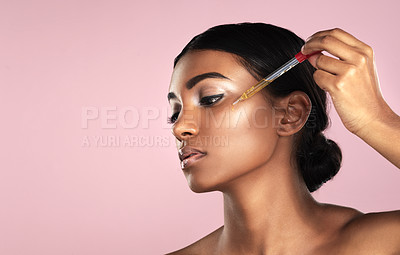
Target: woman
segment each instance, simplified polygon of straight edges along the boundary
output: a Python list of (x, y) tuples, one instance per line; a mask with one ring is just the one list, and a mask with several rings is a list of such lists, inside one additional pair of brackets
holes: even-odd
[[(375, 69), (372, 49), (349, 34), (339, 29), (317, 32), (305, 42), (290, 31), (271, 25), (259, 23), (242, 23), (214, 27), (193, 38), (175, 60), (168, 98), (173, 114), (170, 119), (182, 163), (181, 167), (193, 192), (222, 191), (224, 199), (224, 225), (191, 245), (170, 254), (331, 254), (400, 254), (400, 211), (364, 214), (352, 208), (319, 203), (310, 194), (335, 175), (341, 166), (341, 152), (336, 143), (326, 138), (322, 133), (329, 123), (326, 113), (326, 92), (330, 93), (335, 107), (346, 128), (369, 144), (396, 166), (400, 168), (400, 117), (393, 112), (384, 100), (381, 94)], [(295, 55), (300, 50), (305, 54), (321, 51), (328, 52), (339, 59), (319, 54), (314, 55), (307, 61), (298, 65), (249, 99), (239, 103), (231, 110), (232, 104), (241, 94)], [(226, 144), (215, 143), (215, 137), (225, 138)]]

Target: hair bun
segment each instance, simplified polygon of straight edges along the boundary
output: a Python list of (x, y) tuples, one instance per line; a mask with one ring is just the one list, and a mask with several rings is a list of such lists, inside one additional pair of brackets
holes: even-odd
[(299, 149), (297, 156), (297, 162), (306, 184), (310, 192), (317, 190), (324, 183), (333, 178), (337, 173), (341, 167), (342, 155), (340, 148), (334, 141), (326, 138), (322, 132), (321, 132), (316, 135), (310, 136), (305, 141), (303, 136), (302, 146)]

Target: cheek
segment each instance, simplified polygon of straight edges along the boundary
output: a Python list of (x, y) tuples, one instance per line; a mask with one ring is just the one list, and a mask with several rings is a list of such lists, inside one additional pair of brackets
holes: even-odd
[(233, 122), (229, 123), (231, 128), (226, 129), (225, 133), (229, 134), (229, 145), (223, 151), (225, 154), (224, 158), (228, 160), (231, 168), (236, 169), (241, 172), (244, 172), (254, 168), (266, 162), (273, 152), (278, 137), (271, 122), (272, 120), (271, 115), (266, 108), (254, 110), (252, 107), (251, 110), (244, 111), (245, 114), (241, 114), (240, 118), (236, 120), (235, 116), (232, 117)]
[(255, 103), (247, 105), (244, 107), (239, 107), (232, 110), (228, 107), (226, 107), (215, 109), (209, 108), (197, 115), (197, 121), (201, 126), (200, 130), (203, 135), (207, 134), (211, 134), (233, 132), (240, 132), (246, 129), (253, 132), (255, 130), (260, 128), (259, 132), (263, 132), (267, 129), (275, 128), (275, 122), (272, 109), (264, 103), (257, 104)]
[[(204, 174), (210, 184), (214, 184), (226, 182), (264, 164), (271, 156), (273, 152), (278, 138), (272, 120), (272, 112), (266, 106), (257, 108), (252, 105), (246, 105), (249, 107), (241, 107), (234, 111), (228, 110), (222, 111), (213, 111), (214, 120), (208, 120), (210, 126), (201, 126), (202, 137), (212, 136), (215, 141), (225, 141), (208, 145), (208, 158), (202, 166), (202, 174)], [(203, 119), (203, 125), (208, 119)]]

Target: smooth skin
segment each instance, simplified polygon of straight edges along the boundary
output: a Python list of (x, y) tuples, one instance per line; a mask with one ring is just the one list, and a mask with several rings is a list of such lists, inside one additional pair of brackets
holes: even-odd
[[(313, 199), (299, 173), (291, 155), (294, 136), (305, 124), (310, 110), (310, 100), (304, 92), (296, 91), (283, 98), (266, 100), (261, 92), (238, 104), (235, 111), (230, 111), (231, 104), (248, 88), (257, 82), (231, 53), (207, 50), (187, 53), (174, 68), (170, 89), (177, 97), (169, 101), (174, 112), (180, 112), (171, 129), (176, 138), (177, 147), (192, 146), (208, 154), (183, 171), (190, 188), (195, 192), (222, 191), (224, 199), (224, 225), (198, 241), (182, 249), (168, 254), (202, 254), (206, 255), (219, 254), (233, 255), (240, 254), (294, 254), (298, 255), (319, 254), (400, 254), (400, 211), (364, 214), (352, 208), (320, 203)], [(308, 39), (302, 51), (306, 54), (319, 50), (326, 51), (339, 58), (339, 60), (320, 54), (312, 57), (309, 61), (317, 68), (314, 78), (318, 85), (330, 94), (336, 109), (347, 129), (365, 141), (396, 166), (400, 168), (400, 117), (393, 112), (384, 100), (381, 94), (375, 68), (372, 49), (349, 34), (339, 29), (317, 32)], [(218, 72), (229, 78), (208, 78), (201, 81), (189, 91), (184, 84), (194, 76), (208, 72)], [(229, 141), (229, 146), (217, 146), (203, 141), (208, 136), (227, 136)], [(201, 98), (218, 94), (225, 95), (210, 106), (203, 106)], [(207, 122), (211, 115), (215, 122)]]
[(335, 107), (345, 127), (350, 131), (362, 139), (388, 160), (400, 169), (400, 121), (399, 116), (394, 113), (385, 101), (383, 97), (380, 89), (378, 77), (374, 60), (374, 54), (371, 47), (360, 41), (350, 34), (340, 29), (334, 29), (319, 32), (311, 36), (306, 42), (302, 50), (303, 54), (309, 54), (316, 51), (323, 50), (339, 58), (339, 60), (321, 54), (310, 57), (310, 63), (318, 69), (314, 75), (314, 79), (319, 86), (330, 94)]

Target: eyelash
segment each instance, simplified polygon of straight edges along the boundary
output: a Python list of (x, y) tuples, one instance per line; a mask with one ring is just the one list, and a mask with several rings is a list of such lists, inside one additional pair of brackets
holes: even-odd
[[(212, 105), (218, 101), (223, 98), (224, 94), (220, 94), (216, 95), (204, 97), (200, 100), (200, 105), (202, 105), (206, 107), (208, 107)], [(179, 113), (179, 112), (175, 112), (170, 118), (169, 116), (167, 121), (169, 124), (173, 124), (177, 120)], [(206, 100), (207, 100), (205, 104), (204, 101)], [(213, 101), (210, 103), (208, 102)]]

